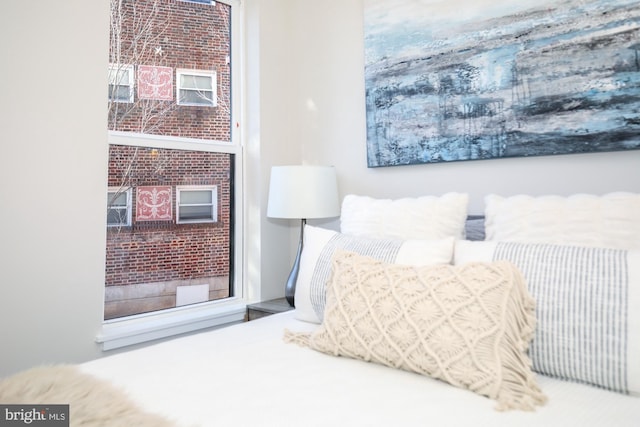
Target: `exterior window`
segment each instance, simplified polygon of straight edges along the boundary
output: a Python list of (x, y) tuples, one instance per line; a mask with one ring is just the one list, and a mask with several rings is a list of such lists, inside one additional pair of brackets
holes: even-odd
[(131, 196), (132, 192), (130, 188), (126, 190), (111, 188), (108, 191), (107, 220), (107, 227), (124, 226), (131, 226)]
[(115, 102), (121, 102), (130, 103), (134, 101), (134, 69), (133, 65), (125, 65), (111, 64), (109, 67), (109, 100)]
[[(241, 19), (238, 0), (195, 2), (156, 0), (110, 0), (111, 8), (109, 55), (108, 143), (109, 151), (107, 186), (109, 193), (108, 221), (106, 231), (104, 320), (106, 333), (105, 349), (159, 337), (146, 326), (159, 320), (174, 325), (160, 333), (165, 336), (185, 329), (184, 318), (201, 309), (200, 302), (225, 312), (227, 305), (236, 304), (233, 297), (242, 296), (242, 269), (234, 262), (242, 252), (242, 222), (234, 219), (241, 214), (243, 196), (235, 191), (236, 176), (242, 176), (243, 154), (238, 134), (231, 125), (240, 110), (240, 71), (231, 52), (240, 47)], [(205, 285), (210, 289), (189, 302), (195, 307), (185, 307), (182, 291)], [(202, 327), (202, 323), (188, 320), (190, 331)], [(121, 340), (123, 324), (127, 332), (127, 340)], [(125, 196), (118, 189), (129, 189)]]
[(188, 223), (213, 222), (217, 221), (217, 186), (211, 186), (209, 187), (177, 187), (177, 223)]
[(216, 73), (212, 72), (191, 70), (177, 70), (178, 101), (178, 105), (206, 106), (217, 106), (216, 85)]

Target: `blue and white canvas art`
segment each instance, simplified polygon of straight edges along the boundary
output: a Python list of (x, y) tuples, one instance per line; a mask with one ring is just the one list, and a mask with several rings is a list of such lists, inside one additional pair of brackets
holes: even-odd
[(640, 149), (640, 1), (626, 0), (364, 0), (366, 113), (367, 117), (367, 154), (369, 167), (485, 159)]

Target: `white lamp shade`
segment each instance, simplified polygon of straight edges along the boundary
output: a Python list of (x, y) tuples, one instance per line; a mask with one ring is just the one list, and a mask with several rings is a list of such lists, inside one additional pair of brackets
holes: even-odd
[(295, 166), (276, 166), (272, 168), (271, 173), (267, 213), (267, 217), (280, 218), (303, 219), (336, 217), (340, 215), (340, 208), (335, 168), (330, 166), (316, 166), (299, 165)]

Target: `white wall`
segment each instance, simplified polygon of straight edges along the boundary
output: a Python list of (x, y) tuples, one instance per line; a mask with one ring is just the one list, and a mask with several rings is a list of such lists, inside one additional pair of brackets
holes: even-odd
[(0, 119), (2, 150), (0, 157), (0, 184), (2, 205), (0, 216), (0, 376), (36, 364), (57, 361), (75, 362), (96, 357), (99, 353), (94, 340), (102, 321), (104, 271), (107, 144), (106, 139), (106, 71), (108, 40), (108, 0), (23, 1), (19, 0), (3, 0), (0, 4), (0, 55), (2, 59)]
[(284, 296), (284, 284), (289, 273), (292, 248), (290, 233), (291, 221), (265, 217), (271, 166), (286, 164), (298, 164), (300, 160), (299, 144), (294, 135), (295, 126), (286, 118), (295, 115), (293, 110), (291, 83), (297, 71), (288, 65), (291, 60), (289, 49), (291, 20), (288, 8), (289, 0), (264, 0), (256, 2), (245, 2), (246, 27), (246, 54), (244, 58), (246, 111), (244, 119), (245, 144), (246, 210), (245, 230), (247, 234), (247, 255), (245, 269), (247, 298), (251, 301), (265, 300)]
[[(290, 4), (294, 32), (291, 36), (291, 67), (296, 70), (297, 84), (294, 103), (297, 114), (297, 139), (302, 142), (301, 161), (335, 165), (339, 175), (339, 184), (342, 194), (353, 193), (390, 198), (457, 191), (469, 193), (471, 213), (483, 213), (483, 196), (491, 192), (506, 195), (525, 193), (534, 195), (549, 194), (566, 195), (577, 192), (600, 194), (620, 190), (640, 192), (640, 150), (610, 153), (503, 159), (379, 168), (370, 169), (366, 167), (366, 130), (364, 88), (363, 29), (363, 0), (296, 1), (292, 0)], [(448, 3), (454, 9), (457, 3), (453, 0)]]

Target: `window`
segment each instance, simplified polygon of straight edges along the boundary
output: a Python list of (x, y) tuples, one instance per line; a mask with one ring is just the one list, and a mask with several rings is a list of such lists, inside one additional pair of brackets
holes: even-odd
[(211, 186), (209, 187), (177, 187), (177, 223), (217, 222), (217, 186)]
[(107, 227), (124, 226), (131, 226), (131, 196), (132, 192), (130, 188), (125, 190), (118, 188), (111, 188), (108, 190), (107, 213)]
[[(243, 195), (236, 179), (242, 176), (243, 154), (235, 118), (241, 110), (240, 70), (233, 54), (240, 47), (241, 21), (239, 0), (222, 0), (195, 6), (193, 2), (157, 0), (111, 0), (111, 17), (109, 55), (108, 141), (109, 145), (108, 180), (109, 201), (106, 232), (104, 326), (98, 340), (105, 350), (243, 319), (246, 310), (242, 300), (242, 267), (237, 261), (243, 254), (242, 220)], [(210, 288), (206, 296), (190, 305), (178, 304), (176, 288), (204, 284)], [(116, 225), (129, 224), (122, 233)], [(127, 188), (126, 196), (117, 191)], [(196, 105), (215, 108), (192, 108)], [(170, 86), (169, 95), (163, 90)]]
[(191, 70), (177, 70), (178, 101), (178, 105), (204, 106), (217, 106), (216, 85), (216, 73), (203, 71)]
[(131, 103), (134, 99), (134, 69), (133, 65), (127, 65), (111, 64), (109, 67), (109, 100), (115, 102), (120, 102)]

